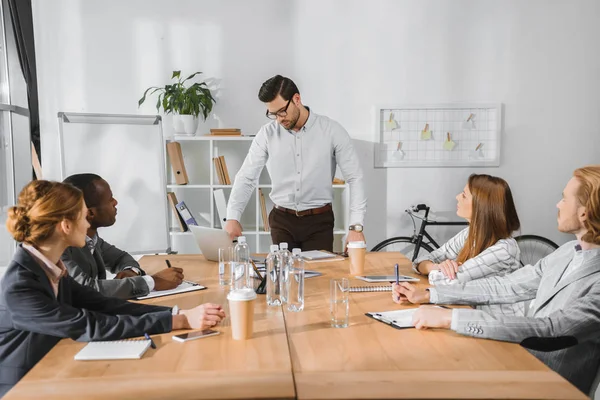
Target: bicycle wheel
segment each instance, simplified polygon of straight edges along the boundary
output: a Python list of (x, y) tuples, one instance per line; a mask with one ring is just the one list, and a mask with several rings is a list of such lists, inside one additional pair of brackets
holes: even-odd
[(555, 251), (559, 246), (550, 240), (540, 236), (534, 235), (523, 235), (515, 237), (521, 252), (521, 265), (533, 265), (543, 258)]
[[(409, 260), (413, 259), (414, 252), (416, 244), (414, 242), (412, 237), (396, 237), (387, 239), (373, 247), (372, 252), (399, 252), (406, 256)], [(422, 243), (419, 251), (419, 255), (430, 253), (433, 251), (432, 247), (427, 243)]]

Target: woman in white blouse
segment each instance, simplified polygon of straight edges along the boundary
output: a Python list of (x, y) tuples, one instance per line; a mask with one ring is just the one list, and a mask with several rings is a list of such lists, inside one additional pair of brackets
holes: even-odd
[[(488, 175), (472, 174), (461, 193), (457, 195), (457, 215), (469, 221), (469, 227), (463, 230), (438, 249), (415, 260), (413, 266), (414, 271), (420, 274), (429, 275), (429, 282), (433, 285), (443, 285), (473, 280), (496, 275), (501, 276), (512, 272), (521, 267), (520, 260), (520, 252), (517, 242), (512, 237), (512, 233), (520, 228), (520, 223), (509, 186), (505, 180)], [(496, 305), (479, 307), (507, 314), (524, 314), (524, 304), (520, 303), (513, 305)]]

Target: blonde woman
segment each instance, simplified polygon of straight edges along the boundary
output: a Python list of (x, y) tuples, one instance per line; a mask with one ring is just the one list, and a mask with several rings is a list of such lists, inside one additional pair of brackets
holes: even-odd
[(92, 288), (85, 287), (76, 282), (68, 275), (60, 257), (68, 246), (84, 247), (89, 224), (86, 219), (87, 211), (81, 191), (68, 184), (40, 180), (29, 183), (20, 194), (17, 206), (10, 208), (6, 225), (9, 232), (20, 244), (0, 284), (0, 397), (16, 383), (47, 353), (64, 337), (79, 341), (115, 340), (132, 337), (169, 332), (178, 329), (203, 329), (217, 325), (226, 316), (219, 305), (205, 304), (189, 310), (182, 310), (172, 316), (172, 308), (130, 303), (120, 299), (105, 297)]

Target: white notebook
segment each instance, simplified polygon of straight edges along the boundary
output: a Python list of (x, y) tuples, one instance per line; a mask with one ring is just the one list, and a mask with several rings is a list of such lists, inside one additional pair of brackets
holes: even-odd
[(140, 359), (142, 356), (151, 345), (151, 340), (142, 339), (140, 340), (127, 340), (90, 342), (81, 350), (74, 357), (75, 360), (103, 360), (126, 359)]
[(310, 251), (306, 251), (300, 252), (300, 256), (306, 260), (316, 260), (327, 259), (336, 258), (337, 256), (336, 254), (324, 251), (314, 250)]

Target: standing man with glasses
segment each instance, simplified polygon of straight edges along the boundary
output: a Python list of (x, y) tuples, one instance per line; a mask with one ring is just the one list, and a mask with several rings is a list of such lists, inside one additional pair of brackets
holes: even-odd
[(304, 250), (333, 250), (334, 215), (332, 210), (333, 192), (332, 184), (337, 164), (349, 185), (350, 193), (350, 216), (347, 241), (364, 241), (363, 224), (366, 208), (366, 199), (362, 171), (350, 137), (344, 128), (337, 122), (315, 113), (308, 107), (302, 104), (299, 90), (291, 79), (277, 75), (263, 83), (258, 94), (259, 99), (267, 105), (266, 117), (273, 120), (259, 130), (235, 179), (227, 210), (227, 221), (225, 227), (232, 239), (242, 234), (241, 216), (255, 188), (262, 169), (266, 165), (272, 181), (272, 190), (269, 196), (275, 205), (269, 216), (269, 224), (273, 243), (287, 242), (290, 248), (298, 247)]

